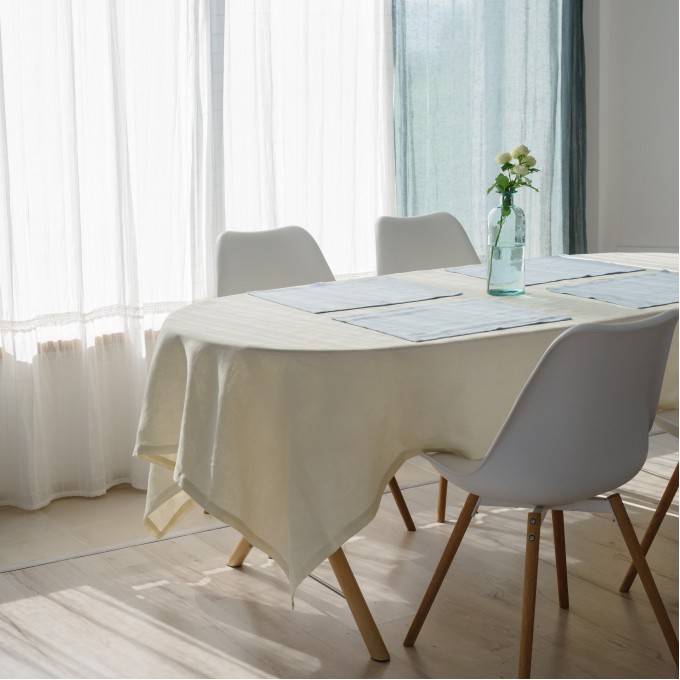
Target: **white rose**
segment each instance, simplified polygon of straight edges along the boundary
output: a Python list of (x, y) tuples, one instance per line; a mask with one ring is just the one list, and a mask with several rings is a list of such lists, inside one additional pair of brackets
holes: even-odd
[(511, 154), (512, 158), (518, 159), (521, 156), (525, 156), (529, 153), (529, 149), (524, 145), (519, 145), (512, 150)]
[(528, 169), (525, 165), (520, 164), (516, 166), (515, 166), (512, 171), (515, 175), (522, 176), (526, 175), (528, 173)]
[(523, 161), (522, 164), (527, 167), (530, 168), (535, 166), (536, 164), (536, 159), (532, 156), (526, 156)]
[(500, 165), (502, 165), (506, 163), (511, 161), (511, 154), (508, 152), (503, 152), (498, 154), (495, 158), (496, 162)]

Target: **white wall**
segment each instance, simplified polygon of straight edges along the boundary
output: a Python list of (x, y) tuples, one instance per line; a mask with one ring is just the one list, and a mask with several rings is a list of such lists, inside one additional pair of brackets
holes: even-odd
[(638, 250), (678, 251), (678, 0), (584, 0), (584, 32), (586, 57), (587, 155), (587, 200), (588, 248), (590, 252)]

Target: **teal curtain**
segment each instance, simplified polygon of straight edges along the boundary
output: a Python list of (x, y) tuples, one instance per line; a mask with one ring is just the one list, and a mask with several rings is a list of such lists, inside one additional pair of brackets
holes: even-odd
[(586, 225), (586, 123), (585, 100), (585, 59), (582, 20), (583, 0), (563, 0), (563, 48), (562, 61), (563, 65), (562, 100), (565, 111), (561, 142), (566, 151), (563, 155), (564, 163), (562, 174), (564, 178), (563, 209), (565, 236), (565, 251), (571, 254), (587, 252)]
[(485, 193), (499, 171), (494, 156), (522, 143), (529, 147), (541, 172), (533, 178), (539, 194), (523, 188), (515, 199), (527, 215), (527, 254), (531, 257), (569, 252), (585, 252), (585, 98), (581, 0), (393, 0), (393, 36), (395, 72), (394, 113), (397, 213), (411, 216), (445, 209), (461, 220), (480, 256), (484, 254), (486, 215), (498, 199)]

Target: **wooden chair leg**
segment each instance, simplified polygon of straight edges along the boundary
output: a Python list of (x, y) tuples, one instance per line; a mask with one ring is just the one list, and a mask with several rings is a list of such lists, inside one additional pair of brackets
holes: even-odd
[(537, 580), (540, 537), (541, 513), (533, 512), (528, 513), (523, 595), (520, 649), (518, 678), (530, 678), (535, 612)]
[[(678, 464), (676, 467), (670, 479), (659, 503), (653, 515), (649, 525), (640, 543), (642, 551), (646, 555), (657, 533), (678, 489)], [(619, 592), (628, 592), (634, 581), (637, 574), (637, 570), (634, 564), (631, 564), (619, 588)]]
[(416, 528), (400, 488), (395, 477), (392, 477), (389, 482), (389, 486), (398, 509), (401, 515), (403, 521), (408, 531), (416, 531)]
[(561, 510), (551, 510), (553, 529), (558, 590), (559, 606), (563, 609), (569, 609), (569, 604), (568, 581), (567, 570), (564, 521), (564, 512)]
[(437, 523), (445, 523), (446, 505), (447, 496), (448, 480), (440, 475), (439, 484), (439, 489), (437, 513)]
[(452, 534), (443, 552), (438, 565), (409, 630), (403, 644), (407, 647), (413, 646), (451, 564), (473, 516), (479, 497), (473, 494), (469, 494), (462, 509), (459, 517), (455, 524)]
[(657, 587), (624, 505), (619, 494), (614, 494), (608, 498), (618, 524), (644, 588), (675, 662), (678, 666), (678, 639), (663, 603)]
[(340, 548), (328, 558), (328, 559), (352, 613), (372, 659), (379, 661), (389, 661), (390, 657), (383, 640), (347, 560), (343, 550)]
[(227, 562), (228, 566), (236, 568), (241, 566), (252, 548), (252, 545), (242, 536), (239, 541), (229, 556)]

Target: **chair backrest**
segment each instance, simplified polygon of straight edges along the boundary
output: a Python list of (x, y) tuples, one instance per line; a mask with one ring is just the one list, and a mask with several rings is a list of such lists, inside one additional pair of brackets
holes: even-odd
[(395, 217), (383, 216), (378, 219), (375, 226), (377, 271), (378, 275), (472, 264), (478, 264), (480, 261), (465, 231), (459, 221), (451, 214), (443, 211), (424, 215), (411, 217)]
[(521, 504), (554, 506), (585, 499), (614, 489), (625, 483), (638, 473), (646, 459), (649, 431), (654, 421), (668, 355), (679, 311), (671, 310), (641, 321), (617, 324), (584, 324), (565, 331), (549, 347), (524, 387), (479, 470), (475, 474), (475, 486), (467, 489), (473, 493)]
[(219, 235), (217, 242), (217, 295), (222, 296), (242, 293), (253, 290), (262, 290), (314, 283), (324, 281), (333, 281), (334, 277), (316, 241), (306, 230), (296, 225), (274, 229), (254, 232), (227, 231)]

